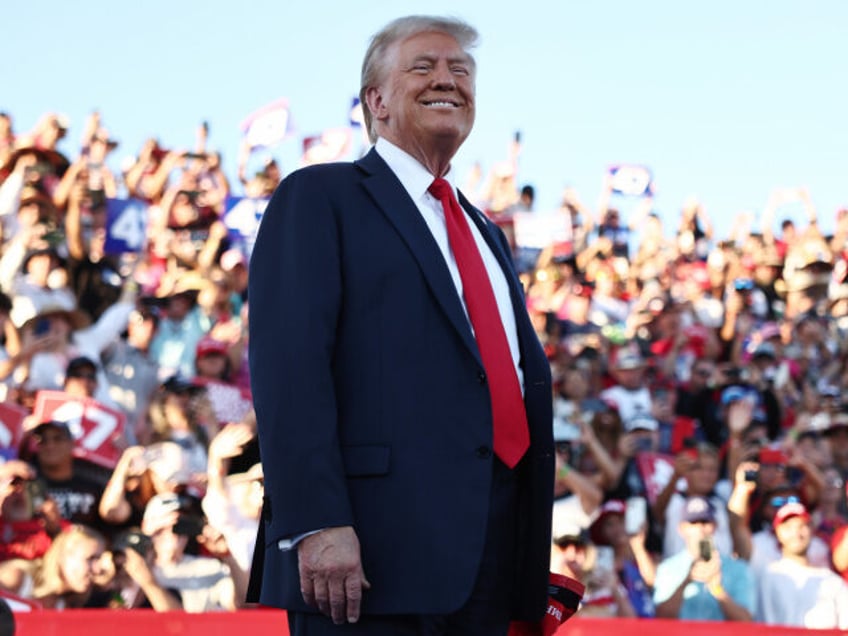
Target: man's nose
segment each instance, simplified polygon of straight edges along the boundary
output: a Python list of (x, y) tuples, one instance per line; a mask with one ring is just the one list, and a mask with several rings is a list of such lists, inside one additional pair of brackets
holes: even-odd
[(432, 76), (432, 81), (434, 85), (440, 88), (452, 88), (456, 86), (455, 78), (447, 63), (440, 63), (435, 66)]

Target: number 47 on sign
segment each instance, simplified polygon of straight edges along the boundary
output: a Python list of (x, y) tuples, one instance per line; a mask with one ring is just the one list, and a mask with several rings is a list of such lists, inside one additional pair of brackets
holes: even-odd
[(123, 436), (125, 423), (125, 414), (108, 407), (93, 399), (72, 397), (61, 391), (38, 391), (33, 411), (39, 421), (55, 420), (67, 423), (75, 441), (74, 454), (78, 457), (108, 468), (115, 468), (122, 451), (115, 441)]

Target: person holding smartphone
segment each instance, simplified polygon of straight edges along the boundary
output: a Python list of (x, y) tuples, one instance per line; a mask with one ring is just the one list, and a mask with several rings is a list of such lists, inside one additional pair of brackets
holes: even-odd
[(756, 589), (753, 576), (747, 563), (715, 549), (714, 537), (716, 528), (715, 508), (708, 498), (696, 496), (687, 500), (678, 529), (686, 544), (684, 549), (661, 562), (657, 569), (654, 592), (654, 600), (657, 618), (678, 618), (683, 620), (752, 621), (756, 603)]

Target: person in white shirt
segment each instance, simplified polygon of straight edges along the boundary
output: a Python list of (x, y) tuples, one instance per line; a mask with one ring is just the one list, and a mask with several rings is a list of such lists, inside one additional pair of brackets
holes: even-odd
[(822, 629), (848, 629), (848, 584), (828, 568), (811, 566), (808, 551), (813, 534), (809, 513), (804, 505), (799, 502), (790, 502), (781, 507), (774, 518), (774, 530), (781, 547), (782, 558), (768, 566), (761, 582), (760, 619), (769, 624)]
[(629, 344), (616, 351), (612, 361), (611, 368), (612, 374), (616, 381), (615, 385), (608, 388), (601, 392), (600, 398), (604, 401), (615, 406), (625, 423), (636, 415), (652, 414), (652, 404), (650, 392), (645, 383), (645, 371), (647, 367), (647, 362), (638, 350), (635, 344)]

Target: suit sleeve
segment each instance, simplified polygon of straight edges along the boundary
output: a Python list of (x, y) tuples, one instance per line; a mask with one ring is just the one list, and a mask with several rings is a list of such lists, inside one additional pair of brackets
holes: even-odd
[(342, 305), (342, 284), (336, 216), (328, 194), (330, 186), (319, 171), (300, 171), (289, 176), (278, 188), (262, 218), (250, 265), (249, 361), (266, 490), (266, 544), (321, 528), (353, 524), (338, 439), (336, 400), (332, 368), (337, 325)]

